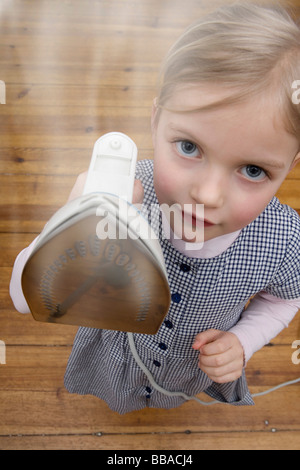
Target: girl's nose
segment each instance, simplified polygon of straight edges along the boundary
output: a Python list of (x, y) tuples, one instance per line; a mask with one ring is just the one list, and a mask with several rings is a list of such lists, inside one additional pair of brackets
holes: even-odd
[(203, 204), (207, 208), (220, 208), (224, 203), (224, 198), (226, 190), (225, 185), (225, 176), (220, 174), (215, 171), (207, 172), (200, 175), (197, 175), (191, 188), (190, 196), (198, 203)]

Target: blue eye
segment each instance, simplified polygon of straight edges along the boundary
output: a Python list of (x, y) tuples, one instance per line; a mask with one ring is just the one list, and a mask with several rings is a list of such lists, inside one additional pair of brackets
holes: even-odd
[(246, 177), (251, 180), (256, 181), (260, 181), (264, 179), (267, 175), (265, 171), (261, 168), (257, 166), (253, 165), (248, 165), (244, 167), (241, 170), (242, 175)]
[(179, 154), (186, 157), (186, 156), (191, 157), (196, 157), (200, 154), (198, 149), (196, 145), (189, 141), (188, 141), (182, 140), (184, 141), (180, 141), (176, 142), (176, 147)]

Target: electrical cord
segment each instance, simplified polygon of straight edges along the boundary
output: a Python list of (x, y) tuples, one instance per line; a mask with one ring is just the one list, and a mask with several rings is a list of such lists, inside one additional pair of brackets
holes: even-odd
[[(217, 400), (207, 402), (203, 401), (198, 398), (194, 396), (189, 396), (182, 392), (174, 392), (168, 391), (156, 383), (152, 375), (140, 358), (136, 349), (132, 333), (127, 333), (130, 347), (132, 353), (135, 360), (139, 366), (143, 371), (147, 377), (152, 387), (161, 393), (168, 396), (175, 396), (182, 397), (186, 400), (194, 400), (202, 405), (207, 406), (220, 403), (225, 404), (231, 404)], [(285, 382), (263, 392), (252, 394), (252, 397), (262, 396), (286, 386), (294, 384), (300, 382), (300, 376), (299, 378), (291, 381)]]

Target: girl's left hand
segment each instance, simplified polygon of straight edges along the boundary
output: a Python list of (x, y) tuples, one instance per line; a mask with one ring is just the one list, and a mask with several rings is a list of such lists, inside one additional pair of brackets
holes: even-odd
[(239, 340), (235, 334), (214, 329), (210, 329), (198, 334), (195, 339), (192, 347), (200, 352), (199, 359), (199, 366), (201, 370), (207, 374), (210, 379), (217, 383), (226, 383), (234, 381), (239, 378), (242, 374), (244, 363), (244, 350)]

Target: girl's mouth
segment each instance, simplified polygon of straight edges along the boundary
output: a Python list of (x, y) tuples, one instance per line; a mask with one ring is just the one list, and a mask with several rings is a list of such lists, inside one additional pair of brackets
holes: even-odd
[(205, 219), (204, 220), (204, 227), (210, 227), (215, 225), (215, 224)]
[(215, 225), (214, 223), (206, 219), (200, 219), (195, 216), (197, 215), (191, 214), (190, 214), (187, 212), (182, 211), (183, 222), (184, 221), (185, 221), (190, 224), (194, 227), (199, 227), (199, 228), (204, 226), (206, 228), (211, 227)]

